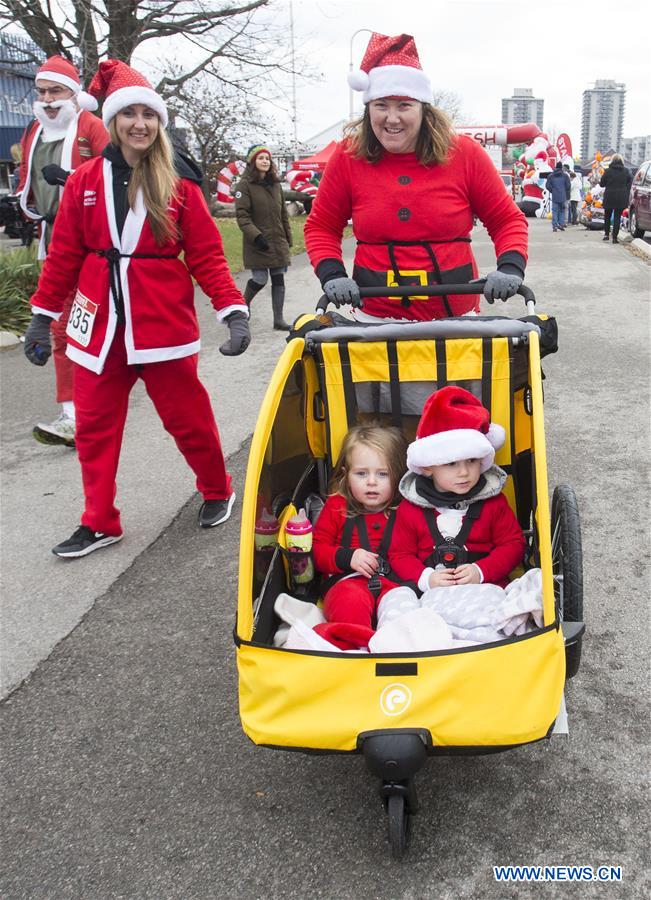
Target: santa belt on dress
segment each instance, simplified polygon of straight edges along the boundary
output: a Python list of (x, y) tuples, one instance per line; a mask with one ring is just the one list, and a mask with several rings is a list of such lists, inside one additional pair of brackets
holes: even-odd
[[(357, 240), (357, 245), (364, 244), (374, 246), (386, 246), (392, 267), (387, 273), (388, 287), (411, 286), (412, 282), (409, 275), (401, 273), (395, 255), (395, 247), (421, 246), (427, 251), (431, 261), (435, 280), (434, 284), (443, 284), (441, 269), (432, 245), (437, 244), (446, 244), (458, 242), (471, 243), (470, 236), (449, 239), (435, 240), (387, 241), (374, 242)], [(447, 295), (440, 295), (448, 316), (452, 318), (453, 314)], [(412, 302), (409, 297), (403, 297), (400, 301), (401, 305), (408, 308)], [(412, 272), (412, 277), (415, 275), (427, 277), (427, 272)]]
[(107, 259), (109, 266), (109, 279), (111, 294), (113, 298), (116, 315), (119, 323), (124, 323), (124, 301), (120, 273), (120, 258), (145, 259), (176, 259), (179, 254), (124, 253), (116, 248), (112, 247), (104, 250), (94, 249), (90, 251)]

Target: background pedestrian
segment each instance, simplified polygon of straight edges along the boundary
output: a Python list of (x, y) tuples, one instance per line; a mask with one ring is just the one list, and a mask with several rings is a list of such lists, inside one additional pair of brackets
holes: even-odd
[(274, 329), (289, 331), (290, 326), (283, 318), (285, 295), (284, 276), (290, 263), (292, 236), (289, 220), (277, 170), (269, 150), (264, 144), (252, 145), (248, 152), (246, 168), (235, 192), (235, 205), (237, 222), (243, 234), (243, 259), (245, 267), (251, 270), (251, 276), (245, 288), (244, 297), (248, 305), (271, 277), (271, 291)]
[[(74, 64), (59, 56), (52, 56), (41, 65), (35, 77), (37, 99), (33, 103), (34, 120), (28, 125), (21, 139), (21, 158), (17, 191), (24, 216), (40, 224), (39, 259), (45, 258), (51, 239), (53, 226), (68, 175), (88, 159), (98, 156), (108, 143), (108, 133), (101, 120), (90, 111), (97, 108), (97, 102), (81, 90), (80, 76)], [(56, 401), (62, 405), (60, 415), (52, 423), (38, 423), (33, 430), (34, 437), (41, 443), (75, 446), (75, 413), (73, 399), (73, 365), (66, 355), (66, 328), (75, 290), (69, 294), (59, 319), (51, 321), (51, 327), (56, 386)], [(28, 331), (26, 339), (32, 338)]]
[(632, 179), (630, 171), (625, 167), (622, 155), (614, 154), (608, 167), (600, 179), (600, 186), (605, 188), (603, 197), (604, 219), (604, 228), (605, 232), (603, 240), (608, 241), (610, 234), (610, 226), (612, 217), (612, 243), (617, 244), (621, 217), (623, 210), (628, 207), (630, 190)]

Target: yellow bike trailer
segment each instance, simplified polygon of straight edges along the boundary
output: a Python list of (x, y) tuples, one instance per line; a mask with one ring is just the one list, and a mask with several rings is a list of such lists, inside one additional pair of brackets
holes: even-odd
[[(335, 314), (299, 317), (274, 371), (259, 413), (249, 456), (242, 516), (236, 641), (241, 721), (246, 734), (257, 745), (310, 752), (363, 753), (370, 771), (381, 779), (380, 793), (388, 815), (389, 837), (393, 855), (400, 858), (406, 848), (410, 819), (417, 809), (413, 778), (428, 756), (496, 752), (548, 738), (561, 708), (565, 680), (578, 670), (583, 632), (581, 537), (575, 496), (567, 484), (555, 489), (550, 520), (543, 412), (541, 343), (549, 353), (555, 349), (555, 321), (534, 315), (534, 293), (521, 286), (529, 314), (522, 319), (502, 317), (461, 317), (422, 323), (365, 325)], [(525, 565), (542, 569), (544, 624), (539, 630), (493, 643), (455, 650), (393, 654), (345, 653), (287, 650), (272, 645), (279, 622), (273, 607), (279, 593), (293, 590), (282, 546), (277, 547), (261, 570), (253, 536), (260, 508), (273, 509), (282, 524), (314, 495), (323, 497), (345, 433), (354, 424), (371, 420), (399, 426), (412, 441), (425, 399), (435, 390), (449, 384), (462, 386), (477, 396), (507, 436), (494, 461), (509, 474), (504, 491), (529, 541)], [(481, 293), (481, 281), (468, 285), (418, 287), (419, 295)], [(384, 293), (403, 298), (414, 288), (392, 288)]]

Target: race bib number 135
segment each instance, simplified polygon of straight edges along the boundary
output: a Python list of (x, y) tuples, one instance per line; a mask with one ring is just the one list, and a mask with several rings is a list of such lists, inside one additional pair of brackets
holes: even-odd
[(66, 330), (66, 334), (83, 347), (87, 347), (89, 345), (98, 307), (97, 304), (85, 297), (78, 289), (72, 306), (68, 323)]

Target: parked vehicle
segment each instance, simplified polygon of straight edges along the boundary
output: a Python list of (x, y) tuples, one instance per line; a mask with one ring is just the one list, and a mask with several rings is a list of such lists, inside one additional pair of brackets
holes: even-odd
[(644, 236), (645, 231), (651, 231), (651, 160), (643, 162), (634, 177), (631, 187), (629, 201), (629, 228), (633, 237), (640, 238)]

